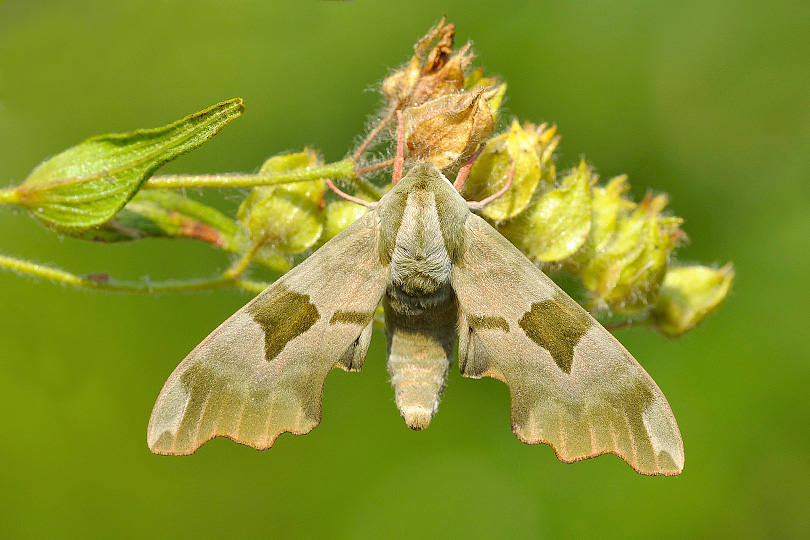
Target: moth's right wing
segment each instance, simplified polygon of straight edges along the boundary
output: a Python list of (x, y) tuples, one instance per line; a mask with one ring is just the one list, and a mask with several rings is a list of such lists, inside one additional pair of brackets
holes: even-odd
[(360, 369), (371, 339), (374, 314), (385, 288), (388, 267), (381, 263), (378, 251), (379, 217), (376, 211), (370, 211), (265, 290), (216, 329), (182, 361), (166, 382), (156, 402), (148, 427), (148, 444), (153, 452), (161, 454), (190, 454), (212, 437), (223, 436), (258, 449), (267, 449), (281, 432), (307, 433), (320, 422), (323, 385), (328, 372), (336, 366), (350, 371)]
[(512, 401), (512, 428), (521, 441), (531, 444), (542, 442), (551, 445), (561, 460), (571, 462), (605, 453), (617, 454), (641, 474), (680, 474), (684, 461), (683, 447), (678, 427), (665, 397), (653, 380), (616, 339), (491, 226), (478, 216), (470, 214), (465, 225), (465, 250), (461, 261), (453, 268), (451, 281), (461, 307), (459, 351), (459, 365), (463, 375), (476, 378), (490, 375), (509, 385)]

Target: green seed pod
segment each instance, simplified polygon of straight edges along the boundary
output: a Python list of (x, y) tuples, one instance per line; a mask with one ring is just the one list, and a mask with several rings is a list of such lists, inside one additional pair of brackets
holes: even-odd
[(619, 225), (636, 205), (622, 196), (629, 190), (626, 174), (612, 178), (605, 187), (598, 187), (594, 186), (591, 190), (592, 212), (591, 229), (584, 246), (566, 262), (566, 267), (572, 272), (577, 273), (599, 253), (604, 250), (617, 233)]
[[(253, 243), (263, 243), (285, 253), (300, 253), (314, 246), (322, 232), (324, 223), (323, 198), (326, 187), (325, 181), (320, 180), (298, 182), (268, 187), (255, 188), (243, 202), (238, 213), (239, 220)], [(318, 164), (318, 158), (312, 151), (301, 153), (272, 157), (263, 165), (260, 172), (282, 172)]]
[(515, 218), (498, 227), (501, 232), (527, 254), (530, 259), (540, 262), (555, 262), (569, 257), (583, 246), (591, 229), (591, 206), (590, 185), (591, 173), (584, 162), (565, 179), (559, 188), (536, 197), (528, 209)]
[(347, 201), (342, 200), (328, 203), (325, 209), (325, 218), (323, 231), (317, 244), (321, 245), (335, 236), (368, 212), (368, 208), (364, 206)]
[(719, 269), (702, 266), (676, 267), (667, 271), (652, 313), (652, 319), (658, 330), (668, 337), (677, 337), (690, 330), (719, 308), (729, 294), (734, 277), (733, 265), (729, 264)]
[[(506, 193), (483, 208), (482, 214), (492, 220), (506, 220), (514, 217), (524, 211), (530, 203), (541, 182), (541, 174), (540, 159), (535, 149), (536, 136), (526, 132), (517, 122), (513, 122), (508, 132), (492, 138), (486, 144), (485, 148), (473, 166), (463, 190), (463, 195), (467, 200), (476, 201), (481, 200), (497, 192), (507, 183), (510, 172), (514, 167), (513, 184)], [(552, 183), (542, 189), (551, 188)]]
[[(280, 252), (270, 245), (262, 245), (252, 256), (251, 261), (280, 274), (284, 274), (293, 267), (293, 255), (285, 254)], [(234, 236), (228, 248), (230, 252), (243, 255), (250, 251), (255, 249), (255, 245), (251, 238), (249, 238), (247, 230), (240, 228)]]
[(269, 246), (264, 246), (253, 256), (252, 261), (261, 265), (280, 274), (283, 274), (290, 270), (293, 266), (293, 259), (291, 255), (283, 254)]
[(667, 270), (668, 257), (679, 237), (679, 219), (660, 217), (659, 212), (666, 204), (665, 197), (648, 197), (633, 214), (619, 224), (616, 233), (604, 248), (584, 268), (581, 275), (584, 285), (593, 292), (599, 305), (606, 306), (622, 316), (634, 316), (653, 303)]

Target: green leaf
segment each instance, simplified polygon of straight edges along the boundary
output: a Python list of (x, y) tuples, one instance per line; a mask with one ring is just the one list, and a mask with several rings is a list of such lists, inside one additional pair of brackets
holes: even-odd
[(238, 229), (238, 225), (216, 209), (188, 198), (176, 192), (159, 190), (161, 191), (144, 191), (135, 195), (126, 206), (111, 219), (100, 226), (72, 233), (71, 236), (82, 239), (103, 242), (122, 242), (146, 238), (169, 237), (198, 239), (227, 249)]
[(158, 167), (200, 145), (215, 135), (222, 127), (241, 114), (244, 108), (242, 100), (237, 98), (219, 104), (164, 127), (146, 130), (139, 130), (126, 134), (112, 134), (93, 137), (47, 160), (38, 166), (16, 190), (16, 203), (24, 207), (49, 228), (68, 233), (83, 230), (103, 224), (114, 216), (138, 191), (141, 186)]

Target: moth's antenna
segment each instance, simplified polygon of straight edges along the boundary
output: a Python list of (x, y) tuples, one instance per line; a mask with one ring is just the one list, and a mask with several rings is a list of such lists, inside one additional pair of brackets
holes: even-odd
[(396, 156), (393, 167), (393, 177), (392, 182), (394, 186), (401, 180), (404, 161), (404, 127), (403, 114), (401, 110), (396, 110), (397, 120), (397, 137)]
[(495, 193), (478, 202), (468, 201), (468, 205), (471, 210), (481, 210), (486, 205), (500, 197), (511, 187), (515, 171), (514, 164), (509, 171), (507, 181), (503, 187)]
[(454, 188), (460, 193), (470, 173), (471, 169), (475, 162), (482, 152), (485, 146), (484, 144), (480, 144), (479, 147), (459, 171), (454, 184)]
[(374, 202), (370, 202), (348, 194), (339, 189), (333, 182), (331, 179), (327, 178), (325, 181), (328, 187), (333, 191), (339, 196), (353, 203), (359, 204), (365, 206), (369, 208), (373, 208), (377, 204)]

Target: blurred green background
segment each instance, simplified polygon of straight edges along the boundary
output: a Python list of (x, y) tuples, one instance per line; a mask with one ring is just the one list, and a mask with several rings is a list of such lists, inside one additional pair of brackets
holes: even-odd
[[(667, 192), (693, 243), (677, 253), (681, 262), (737, 265), (733, 295), (717, 315), (677, 342), (640, 329), (617, 334), (664, 390), (680, 424), (686, 448), (686, 471), (678, 478), (643, 477), (612, 455), (570, 465), (559, 463), (548, 446), (524, 446), (510, 433), (508, 389), (498, 381), (462, 379), (454, 369), (438, 415), (428, 431), (410, 432), (397, 414), (384, 363), (384, 340), (377, 334), (362, 374), (333, 373), (326, 383), (323, 424), (305, 438), (284, 434), (270, 451), (258, 452), (223, 439), (212, 440), (191, 458), (160, 457), (147, 451), (145, 431), (152, 405), (167, 376), (190, 349), (249, 298), (234, 291), (144, 298), (82, 291), (0, 272), (0, 537), (5, 538), (705, 538), (810, 538), (810, 362), (806, 346), (810, 320), (810, 185), (810, 5), (807, 1), (556, 2), (384, 1), (19, 1), (0, 3), (0, 186), (19, 183), (40, 160), (95, 134), (160, 126), (230, 97), (243, 97), (248, 111), (210, 143), (164, 168), (164, 172), (254, 171), (270, 155), (311, 145), (335, 161), (348, 153), (379, 101), (374, 87), (391, 68), (409, 59), (412, 44), (444, 13), (458, 26), (458, 42), (473, 38), (480, 63), (509, 81), (507, 113), (523, 120), (557, 122), (562, 137), (559, 166), (571, 167), (584, 155), (603, 177), (627, 172), (638, 199), (649, 189)], [(81, 273), (106, 272), (123, 279), (210, 276), (230, 263), (227, 256), (191, 241), (153, 241), (109, 247), (59, 239), (24, 214), (1, 208), (0, 251)], [(233, 212), (239, 194), (215, 193), (204, 197)]]

